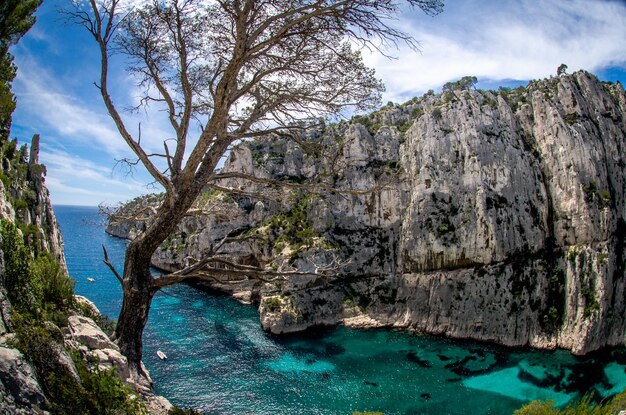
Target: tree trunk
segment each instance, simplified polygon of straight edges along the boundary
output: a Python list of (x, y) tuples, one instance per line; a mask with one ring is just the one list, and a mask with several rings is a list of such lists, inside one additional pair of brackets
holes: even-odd
[(162, 206), (155, 216), (154, 221), (146, 231), (130, 243), (126, 250), (123, 278), (123, 305), (117, 323), (115, 335), (122, 354), (127, 357), (133, 382), (151, 388), (151, 382), (142, 365), (142, 337), (144, 329), (147, 323), (152, 299), (158, 290), (154, 285), (154, 281), (150, 271), (152, 255), (160, 245), (176, 227), (199, 193), (198, 189), (192, 189), (183, 197), (168, 206)]
[(127, 247), (124, 269), (123, 302), (116, 328), (116, 339), (122, 353), (127, 357), (133, 381), (145, 384), (149, 379), (142, 366), (142, 335), (148, 319), (151, 302), (155, 293), (152, 283), (152, 277), (150, 273), (150, 259), (152, 252), (147, 253), (141, 241), (134, 241)]

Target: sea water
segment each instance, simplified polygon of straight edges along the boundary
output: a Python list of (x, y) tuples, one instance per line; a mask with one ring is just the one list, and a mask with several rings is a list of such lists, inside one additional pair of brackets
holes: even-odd
[[(297, 335), (273, 336), (261, 331), (256, 307), (242, 304), (228, 297), (181, 284), (155, 295), (144, 337), (144, 361), (155, 383), (155, 391), (179, 406), (194, 408), (208, 414), (349, 414), (368, 411), (390, 414), (509, 414), (532, 399), (550, 400), (560, 405), (591, 391), (604, 398), (621, 391), (626, 387), (626, 351), (622, 348), (605, 351), (583, 358), (577, 358), (565, 351), (541, 351), (504, 348), (475, 342), (457, 341), (390, 330), (359, 330), (340, 327), (311, 330)], [(56, 206), (55, 211), (63, 233), (68, 270), (76, 282), (76, 292), (91, 299), (105, 315), (115, 319), (121, 307), (121, 286), (102, 260), (104, 244), (114, 265), (121, 273), (126, 241), (104, 234), (104, 221), (93, 207)], [(156, 355), (157, 350), (163, 350), (169, 358), (162, 362)]]

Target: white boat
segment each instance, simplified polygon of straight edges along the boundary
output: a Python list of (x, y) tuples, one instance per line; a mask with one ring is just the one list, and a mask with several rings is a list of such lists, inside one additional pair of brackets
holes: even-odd
[(89, 278), (88, 276), (87, 281), (91, 282), (95, 282), (95, 279), (90, 277)]
[(158, 357), (162, 360), (166, 360), (167, 358), (166, 354), (160, 350), (159, 349), (156, 353)]

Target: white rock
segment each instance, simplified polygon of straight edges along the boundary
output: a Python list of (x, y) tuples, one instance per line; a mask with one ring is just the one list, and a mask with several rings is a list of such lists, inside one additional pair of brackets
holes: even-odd
[(81, 316), (70, 316), (68, 320), (71, 336), (77, 341), (85, 345), (90, 349), (114, 349), (119, 351), (119, 349), (97, 325), (92, 319)]

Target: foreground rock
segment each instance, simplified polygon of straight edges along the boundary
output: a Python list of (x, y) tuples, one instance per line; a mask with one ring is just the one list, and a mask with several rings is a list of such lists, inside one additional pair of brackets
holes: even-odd
[[(178, 270), (217, 244), (226, 235), (253, 235), (263, 242), (230, 243), (220, 251), (244, 264), (264, 265), (276, 270), (314, 271), (324, 264), (342, 264), (329, 279), (308, 275), (273, 283), (251, 279), (234, 284), (211, 282), (211, 286), (260, 304), (261, 323), (266, 330), (277, 333), (301, 330), (314, 325), (337, 324), (398, 327), (455, 337), (491, 341), (506, 345), (569, 349), (579, 355), (605, 346), (625, 344), (624, 262), (626, 253), (626, 95), (620, 84), (602, 83), (583, 70), (572, 75), (531, 82), (528, 87), (497, 92), (459, 91), (417, 98), (399, 106), (387, 106), (377, 113), (330, 126), (301, 138), (314, 146), (325, 146), (328, 158), (321, 157), (319, 151), (304, 151), (291, 142), (270, 138), (244, 144), (233, 150), (222, 172), (301, 183), (322, 182), (345, 192), (327, 192), (324, 197), (292, 191), (279, 192), (236, 177), (219, 183), (236, 191), (233, 195), (212, 191), (205, 194), (197, 207), (153, 256), (153, 264), (167, 270)], [(113, 221), (108, 229), (113, 235), (133, 237), (146, 221)], [(378, 190), (358, 195), (348, 189)], [(245, 195), (261, 191), (262, 201)], [(124, 207), (131, 210), (147, 200)]]
[(127, 384), (142, 395), (150, 414), (159, 415), (166, 415), (172, 407), (171, 403), (163, 397), (154, 394), (152, 390), (152, 383), (147, 368), (142, 367), (147, 378), (137, 379), (131, 376), (127, 358), (121, 354), (118, 346), (114, 343), (110, 339), (92, 319), (84, 316), (77, 315), (69, 317), (69, 332), (65, 337), (65, 344), (71, 348), (80, 351), (86, 360), (98, 362), (98, 369), (103, 370), (114, 368), (118, 376)]
[(45, 404), (45, 396), (39, 384), (36, 379), (34, 371), (21, 353), (16, 349), (0, 346), (0, 414), (23, 413), (44, 413), (40, 408)]

